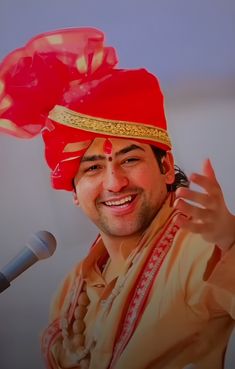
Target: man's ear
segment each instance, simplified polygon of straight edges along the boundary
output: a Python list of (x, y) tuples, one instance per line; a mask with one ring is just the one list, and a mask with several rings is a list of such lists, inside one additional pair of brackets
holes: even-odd
[(162, 160), (163, 173), (165, 177), (165, 180), (166, 184), (170, 184), (174, 183), (175, 177), (174, 160), (172, 153), (169, 151), (165, 154), (167, 155), (163, 157)]
[(79, 202), (78, 197), (76, 191), (73, 191), (73, 202), (75, 206), (79, 206)]

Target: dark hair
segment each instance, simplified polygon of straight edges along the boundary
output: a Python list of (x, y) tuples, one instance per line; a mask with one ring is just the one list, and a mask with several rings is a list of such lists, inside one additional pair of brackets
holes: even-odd
[[(185, 173), (176, 165), (174, 166), (175, 170), (175, 179), (173, 183), (171, 184), (167, 184), (167, 191), (170, 192), (174, 192), (179, 187), (189, 187), (189, 181)], [(152, 150), (155, 156), (159, 166), (161, 173), (164, 173), (164, 167), (162, 162), (162, 158), (166, 156), (166, 151), (163, 150), (153, 145), (151, 145)]]

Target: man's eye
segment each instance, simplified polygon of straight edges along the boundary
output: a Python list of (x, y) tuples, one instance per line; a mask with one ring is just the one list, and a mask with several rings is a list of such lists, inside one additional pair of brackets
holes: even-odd
[(101, 167), (101, 166), (97, 164), (96, 164), (94, 165), (93, 165), (85, 169), (84, 170), (85, 173), (92, 173), (97, 171), (102, 168)]
[(140, 160), (137, 158), (128, 158), (124, 160), (123, 163), (124, 164), (134, 164)]

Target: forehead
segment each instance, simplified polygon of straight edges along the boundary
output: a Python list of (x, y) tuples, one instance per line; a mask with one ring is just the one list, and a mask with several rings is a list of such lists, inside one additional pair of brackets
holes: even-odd
[[(111, 144), (112, 152), (111, 150), (111, 155), (121, 150), (126, 147), (133, 145), (135, 145), (141, 147), (144, 151), (148, 151), (150, 149), (150, 145), (141, 143), (137, 141), (121, 138), (108, 138)], [(98, 154), (105, 155), (104, 148), (105, 141), (107, 140), (106, 138), (95, 138), (92, 142), (89, 147), (86, 151), (84, 155), (89, 155)]]

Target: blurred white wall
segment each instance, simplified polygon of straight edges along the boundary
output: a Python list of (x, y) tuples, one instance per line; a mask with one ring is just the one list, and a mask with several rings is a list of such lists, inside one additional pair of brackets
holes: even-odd
[[(172, 137), (176, 162), (189, 174), (193, 171), (200, 170), (204, 158), (210, 157), (214, 166), (230, 209), (235, 213), (234, 188), (233, 190), (235, 148), (233, 143), (235, 135), (234, 117), (235, 113), (235, 62), (234, 29), (235, 5), (234, 1), (199, 0), (195, 1), (179, 0), (175, 2), (165, 0), (125, 1), (95, 0), (77, 1), (42, 0), (38, 2), (30, 0), (2, 0), (0, 4), (0, 58), (13, 48), (21, 46), (32, 36), (40, 32), (63, 27), (88, 25), (100, 28), (106, 32), (108, 43), (117, 47), (122, 67), (145, 67), (159, 76), (166, 95), (166, 108), (170, 133)], [(49, 304), (52, 294), (59, 282), (74, 263), (84, 255), (88, 246), (96, 234), (96, 229), (84, 218), (79, 209), (73, 207), (71, 194), (50, 189), (49, 172), (43, 159), (43, 145), (40, 138), (28, 141), (0, 135), (0, 267), (19, 251), (32, 233), (40, 229), (46, 229), (54, 233), (58, 241), (58, 245), (55, 255), (49, 259), (37, 264), (14, 281), (9, 289), (0, 295), (0, 369), (42, 369), (43, 365), (40, 357), (39, 336), (42, 327), (46, 325)]]

